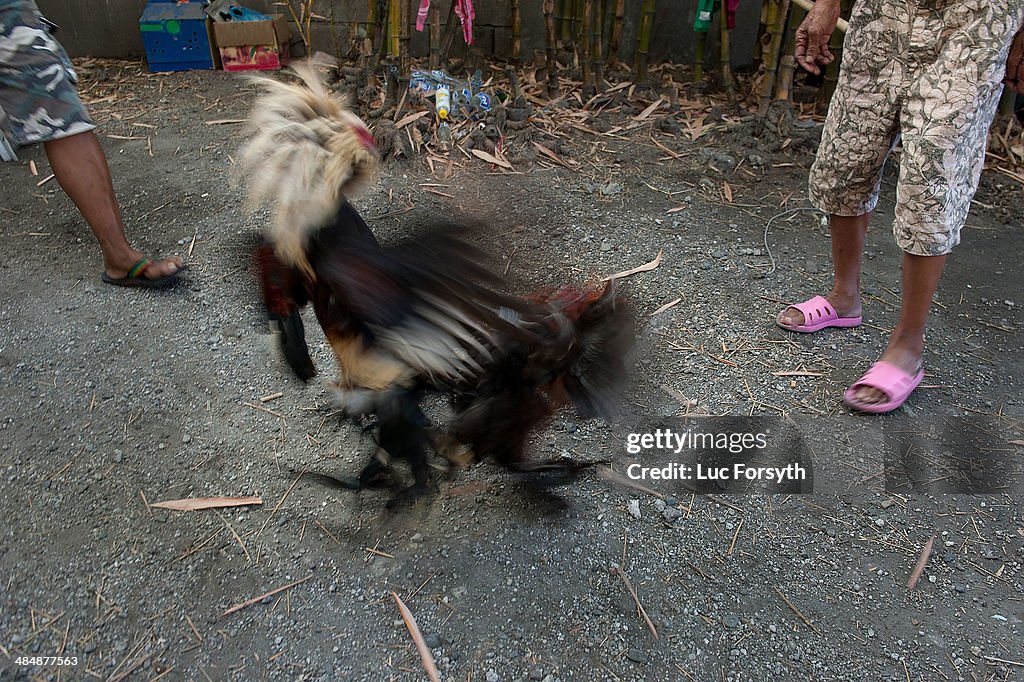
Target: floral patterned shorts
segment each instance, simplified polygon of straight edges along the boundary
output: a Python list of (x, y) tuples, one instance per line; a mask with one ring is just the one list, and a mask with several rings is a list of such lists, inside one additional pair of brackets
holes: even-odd
[(1024, 0), (857, 0), (843, 48), (841, 71), (809, 182), (809, 197), (816, 207), (830, 214), (853, 216), (871, 212), (877, 204), (883, 163), (901, 136), (902, 142), (894, 227), (895, 239), (902, 250), (915, 255), (944, 255), (957, 244), (984, 164), (987, 134), (997, 108), (1010, 44), (1024, 21)]

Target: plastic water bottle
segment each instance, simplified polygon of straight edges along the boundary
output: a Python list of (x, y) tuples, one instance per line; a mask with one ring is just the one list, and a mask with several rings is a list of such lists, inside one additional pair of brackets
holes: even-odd
[(445, 86), (439, 85), (435, 92), (435, 108), (438, 118), (443, 122), (447, 121), (449, 113), (451, 109), (451, 101), (449, 89)]

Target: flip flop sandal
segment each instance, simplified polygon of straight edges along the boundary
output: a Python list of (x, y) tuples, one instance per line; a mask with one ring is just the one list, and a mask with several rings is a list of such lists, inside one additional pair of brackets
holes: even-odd
[[(848, 388), (844, 394), (844, 402), (853, 409), (864, 412), (878, 414), (890, 412), (901, 406), (922, 381), (924, 374), (923, 367), (912, 376), (893, 364), (883, 361), (877, 361), (864, 376)], [(888, 400), (880, 403), (866, 403), (856, 398), (857, 390), (862, 387), (873, 388), (885, 394)]]
[(804, 302), (788, 306), (783, 312), (791, 308), (796, 309), (804, 315), (804, 323), (799, 325), (786, 325), (776, 320), (779, 326), (789, 331), (801, 333), (812, 333), (828, 327), (851, 328), (859, 326), (862, 321), (862, 316), (850, 317), (839, 317), (827, 299), (821, 296), (816, 296)]
[(144, 276), (145, 271), (153, 264), (152, 260), (144, 257), (135, 263), (124, 278), (113, 278), (104, 271), (101, 275), (101, 280), (108, 284), (125, 287), (160, 289), (171, 287), (179, 282), (181, 273), (188, 269), (188, 265), (183, 265), (174, 272), (160, 278), (148, 278)]

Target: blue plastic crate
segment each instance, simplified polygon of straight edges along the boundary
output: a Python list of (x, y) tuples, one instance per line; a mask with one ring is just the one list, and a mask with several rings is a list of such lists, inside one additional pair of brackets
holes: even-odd
[(139, 23), (140, 30), (150, 71), (174, 71), (215, 68), (207, 24), (207, 17), (199, 3), (178, 4), (159, 0), (150, 0), (146, 6)]

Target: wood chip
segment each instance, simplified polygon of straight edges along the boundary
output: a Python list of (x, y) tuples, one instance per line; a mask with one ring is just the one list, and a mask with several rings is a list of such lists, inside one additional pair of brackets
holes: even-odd
[(406, 627), (413, 639), (420, 656), (422, 664), (428, 676), (432, 682), (440, 682), (440, 677), (431, 653), (419, 628), (412, 613), (396, 593), (392, 590), (391, 594), (399, 610)]
[(672, 301), (661, 306), (649, 315), (652, 317), (657, 315), (668, 310), (678, 304), (681, 300), (681, 298), (677, 298)]
[(933, 534), (923, 548), (917, 563), (908, 580), (907, 585), (907, 590), (913, 590), (918, 582), (924, 570), (932, 551), (934, 541), (936, 536)]
[(34, 161), (30, 160), (29, 163), (29, 169), (32, 176), (38, 176), (38, 170)]
[(642, 121), (649, 117), (653, 112), (659, 108), (665, 103), (665, 99), (663, 97), (659, 97), (659, 99), (650, 105), (638, 115), (631, 120), (638, 122)]
[(263, 500), (259, 497), (221, 497), (199, 498), (186, 498), (153, 503), (148, 506), (152, 507), (181, 511), (190, 511), (207, 509), (254, 505), (261, 505)]
[(599, 281), (607, 281), (613, 279), (625, 278), (635, 274), (653, 270), (659, 267), (663, 258), (663, 250), (659, 250), (657, 256), (651, 261), (635, 268), (619, 272), (604, 278)]
[(513, 169), (513, 166), (507, 161), (499, 158), (482, 150), (474, 149), (470, 152), (475, 156), (489, 163), (491, 163), (507, 169)]

